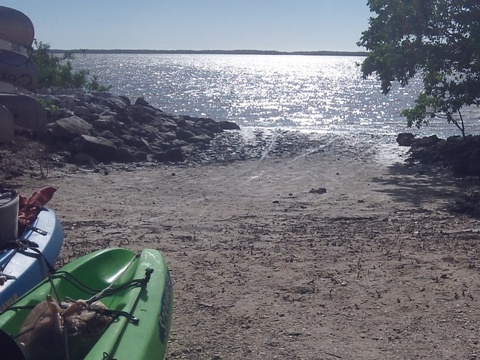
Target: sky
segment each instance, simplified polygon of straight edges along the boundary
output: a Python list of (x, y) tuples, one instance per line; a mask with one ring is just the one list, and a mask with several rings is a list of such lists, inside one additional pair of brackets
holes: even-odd
[(366, 0), (96, 0), (2, 0), (0, 5), (13, 8), (26, 14), (33, 22), (35, 29), (35, 38), (39, 41), (50, 44), (52, 49), (134, 49), (169, 50), (265, 50), (288, 51), (355, 51), (364, 50), (356, 45), (363, 31), (368, 28), (368, 20), (371, 15)]

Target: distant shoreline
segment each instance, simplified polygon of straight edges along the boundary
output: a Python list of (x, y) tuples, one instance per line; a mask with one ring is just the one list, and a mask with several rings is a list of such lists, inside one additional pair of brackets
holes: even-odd
[(61, 53), (70, 52), (76, 54), (219, 54), (223, 55), (227, 54), (242, 55), (293, 55), (316, 56), (367, 56), (368, 52), (330, 51), (297, 51), (289, 52), (265, 50), (140, 50), (118, 49), (107, 50), (105, 49), (73, 49), (69, 50), (51, 49), (50, 52), (55, 53)]

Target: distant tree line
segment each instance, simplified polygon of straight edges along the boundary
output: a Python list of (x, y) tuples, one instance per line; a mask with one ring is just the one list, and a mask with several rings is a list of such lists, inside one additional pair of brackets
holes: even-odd
[[(369, 53), (363, 52), (333, 51), (301, 51), (287, 52), (268, 50), (150, 50), (114, 49), (108, 50), (106, 49), (74, 49), (67, 52), (78, 54), (78, 53), (83, 54), (217, 54), (224, 55), (222, 54), (245, 55), (295, 55), (318, 56), (365, 56)], [(64, 53), (68, 50), (52, 49), (51, 48), (50, 53)]]

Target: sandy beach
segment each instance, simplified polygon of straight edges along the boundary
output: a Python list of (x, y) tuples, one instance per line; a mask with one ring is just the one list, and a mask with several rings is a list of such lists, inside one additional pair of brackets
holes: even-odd
[(480, 289), (478, 241), (478, 221), (449, 213), (445, 206), (464, 192), (463, 185), (443, 172), (403, 166), (405, 150), (395, 146), (379, 146), (373, 143), (349, 147), (333, 145), (289, 156), (263, 156), (256, 159), (198, 166), (160, 166), (130, 170), (92, 171), (83, 169), (52, 171), (46, 179), (31, 177), (15, 178), (12, 182), (24, 195), (47, 184), (59, 188), (49, 206), (57, 212), (65, 229), (65, 243), (58, 266), (95, 249), (120, 246), (131, 249), (154, 248), (162, 251), (171, 269), (174, 281), (175, 305), (167, 359), (477, 359), (480, 322)]

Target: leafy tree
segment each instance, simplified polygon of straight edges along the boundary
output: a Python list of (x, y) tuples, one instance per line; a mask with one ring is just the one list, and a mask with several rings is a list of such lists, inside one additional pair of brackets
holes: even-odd
[(465, 127), (461, 111), (463, 106), (480, 105), (480, 1), (476, 0), (368, 0), (370, 11), (378, 15), (369, 19), (369, 28), (363, 32), (357, 44), (366, 48), (370, 52), (360, 67), (364, 78), (375, 73), (381, 82), (382, 93), (387, 94), (390, 90), (393, 82), (399, 82), (403, 87), (417, 74), (423, 81), (423, 89), (416, 100), (414, 107), (403, 111), (402, 115), (406, 117), (408, 126), (420, 127), (428, 122), (428, 118), (443, 117), (450, 123), (455, 124), (465, 137)]
[(57, 56), (50, 52), (50, 44), (34, 41), (35, 48), (29, 52), (29, 57), (37, 65), (39, 87), (78, 88), (84, 88), (88, 90), (101, 91), (108, 91), (112, 86), (100, 85), (96, 76), (93, 76), (92, 80), (88, 81), (89, 71), (85, 69), (74, 71), (71, 61), (74, 57), (73, 52), (67, 51), (61, 56)]

